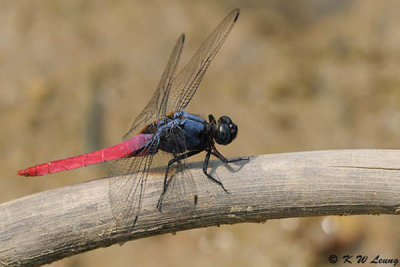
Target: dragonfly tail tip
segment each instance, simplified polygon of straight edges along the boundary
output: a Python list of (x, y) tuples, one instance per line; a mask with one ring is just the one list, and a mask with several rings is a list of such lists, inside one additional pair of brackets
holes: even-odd
[(22, 176), (26, 176), (26, 170), (24, 169), (22, 169), (18, 171), (17, 174)]

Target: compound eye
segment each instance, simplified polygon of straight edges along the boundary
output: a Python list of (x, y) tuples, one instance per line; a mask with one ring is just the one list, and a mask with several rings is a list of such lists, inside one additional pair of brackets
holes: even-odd
[(219, 144), (224, 145), (226, 145), (232, 142), (235, 138), (237, 134), (238, 130), (237, 126), (232, 121), (229, 117), (225, 116), (223, 116), (219, 118), (218, 123), (218, 127), (216, 133), (215, 141)]
[(236, 137), (238, 132), (238, 128), (236, 124), (232, 123), (230, 126), (230, 138), (231, 138), (230, 142), (232, 142)]
[(227, 116), (223, 116), (219, 118), (218, 123), (221, 124), (225, 123), (228, 124), (233, 124), (232, 120)]
[(230, 143), (231, 141), (231, 130), (229, 126), (229, 124), (225, 123), (221, 124), (218, 127), (217, 135), (215, 139), (218, 144), (225, 145)]

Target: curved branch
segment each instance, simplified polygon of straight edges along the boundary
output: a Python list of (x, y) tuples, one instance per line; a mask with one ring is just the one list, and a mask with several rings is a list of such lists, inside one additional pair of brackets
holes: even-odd
[(181, 210), (182, 198), (177, 198), (172, 195), (168, 202), (164, 204), (162, 213), (155, 208), (162, 189), (162, 173), (152, 172), (149, 177), (140, 217), (133, 230), (115, 228), (115, 221), (111, 212), (108, 196), (108, 178), (99, 179), (42, 192), (9, 202), (0, 205), (0, 265), (40, 265), (82, 252), (139, 238), (189, 229), (222, 224), (231, 224), (243, 222), (258, 222), (270, 219), (308, 216), (370, 214), (400, 214), (400, 150), (333, 150), (277, 154), (257, 156), (229, 166), (217, 161), (210, 162), (209, 169), (212, 175), (220, 180), (229, 191), (229, 195), (215, 186), (200, 181), (208, 180), (202, 172), (202, 163), (193, 163), (190, 168), (198, 193), (198, 204), (185, 210)]

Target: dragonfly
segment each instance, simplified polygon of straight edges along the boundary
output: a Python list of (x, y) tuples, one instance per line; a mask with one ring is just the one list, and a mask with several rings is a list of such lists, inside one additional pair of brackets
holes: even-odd
[[(227, 116), (222, 116), (217, 120), (210, 114), (207, 121), (199, 116), (186, 112), (185, 109), (195, 94), (204, 75), (211, 62), (219, 50), (238, 19), (240, 10), (235, 8), (221, 22), (206, 39), (188, 63), (175, 75), (185, 39), (184, 33), (179, 37), (170, 57), (157, 88), (152, 98), (133, 122), (129, 130), (123, 137), (122, 143), (90, 153), (50, 162), (19, 170), (17, 174), (25, 176), (37, 176), (74, 169), (94, 164), (114, 160), (109, 169), (110, 176), (114, 176), (118, 179), (110, 179), (109, 186), (109, 196), (111, 208), (118, 225), (126, 223), (135, 225), (138, 219), (143, 200), (147, 180), (150, 169), (160, 166), (165, 169), (162, 191), (156, 207), (161, 211), (164, 197), (171, 183), (174, 173), (190, 174), (184, 162), (189, 158), (204, 151), (206, 153), (203, 165), (203, 172), (210, 181), (229, 193), (221, 182), (208, 173), (209, 156), (213, 155), (225, 163), (237, 162), (246, 158), (240, 158), (226, 159), (217, 149), (215, 144), (228, 145), (235, 139), (238, 133), (238, 126)], [(197, 194), (192, 202), (197, 203)]]

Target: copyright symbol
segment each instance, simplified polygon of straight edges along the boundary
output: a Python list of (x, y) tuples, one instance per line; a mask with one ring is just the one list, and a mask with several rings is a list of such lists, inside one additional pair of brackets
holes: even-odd
[(329, 262), (333, 264), (336, 263), (337, 263), (338, 259), (336, 255), (330, 255), (329, 258)]

